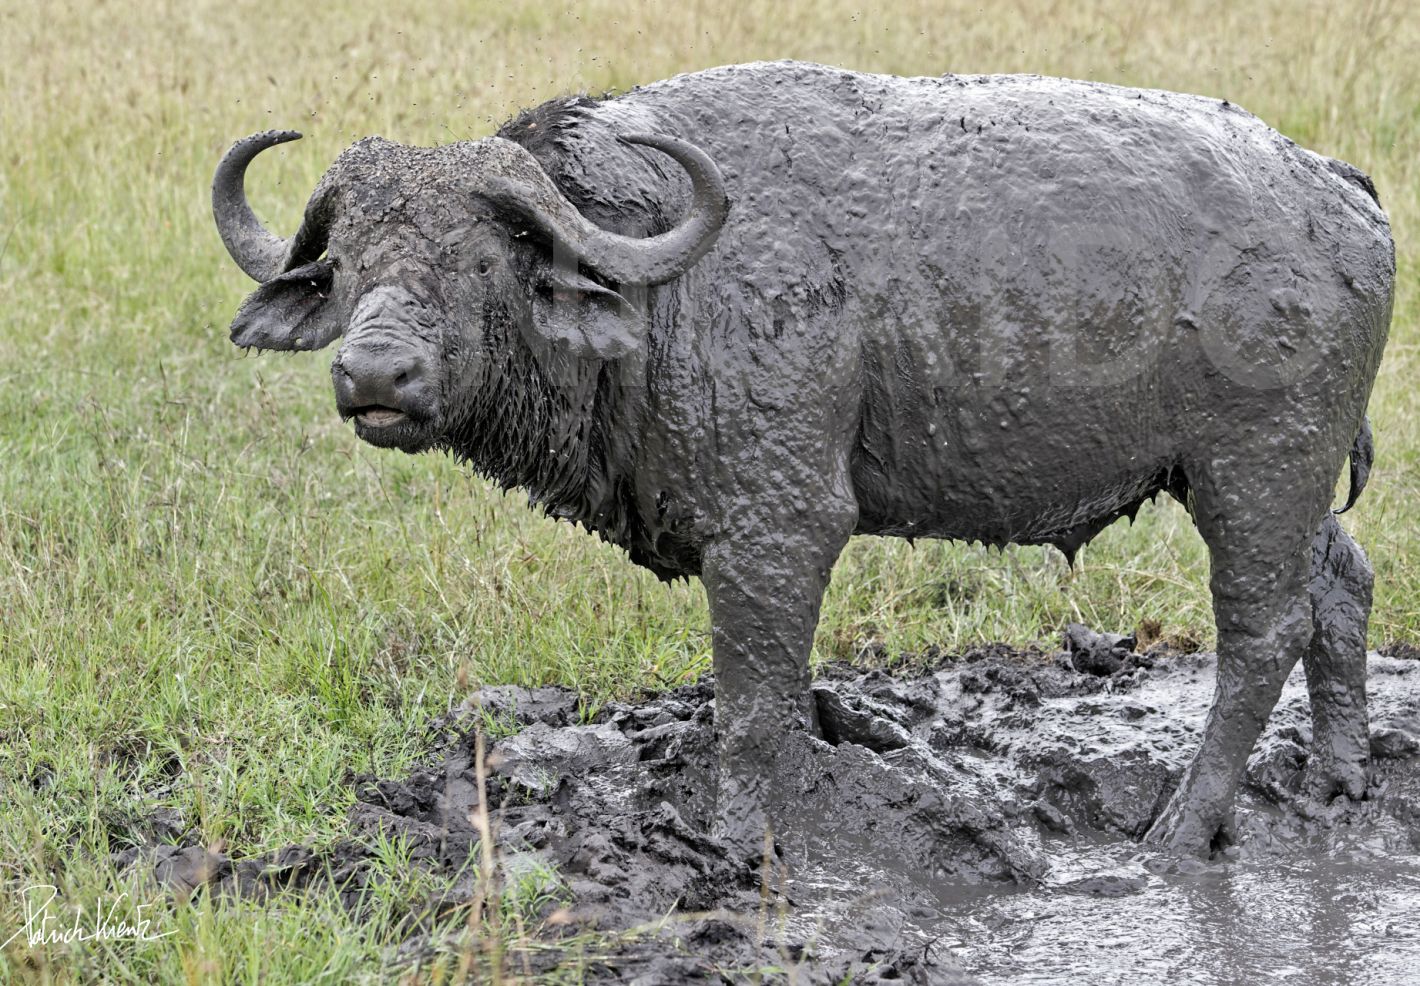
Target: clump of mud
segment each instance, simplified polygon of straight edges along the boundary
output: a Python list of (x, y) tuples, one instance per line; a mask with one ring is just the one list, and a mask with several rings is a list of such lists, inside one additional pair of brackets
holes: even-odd
[[(297, 846), (265, 859), (236, 863), (197, 847), (142, 855), (179, 894), (199, 886), (255, 898), (314, 879), (334, 879), (357, 907), (372, 835), (402, 835), (421, 868), (464, 875), (445, 903), (464, 904), (474, 896), (480, 798), (492, 823), (500, 868), (510, 876), (533, 865), (556, 872), (558, 918), (539, 932), (552, 944), (586, 928), (623, 934), (589, 966), (591, 982), (748, 982), (759, 969), (793, 970), (796, 982), (1003, 982), (1040, 983), (1170, 981), (1196, 984), (1261, 981), (1283, 968), (1297, 984), (1344, 982), (1354, 966), (1368, 983), (1408, 983), (1420, 962), (1420, 935), (1409, 918), (1420, 906), (1420, 661), (1372, 654), (1369, 683), (1376, 777), (1366, 802), (1315, 806), (1301, 796), (1310, 730), (1303, 680), (1295, 674), (1252, 760), (1238, 806), (1235, 845), (1220, 862), (1183, 861), (1146, 850), (1135, 842), (1162, 809), (1198, 739), (1213, 690), (1213, 656), (1135, 651), (1134, 639), (1073, 626), (1057, 654), (994, 647), (923, 664), (901, 674), (830, 666), (813, 688), (823, 738), (794, 737), (801, 770), (777, 792), (780, 853), (761, 864), (738, 859), (711, 836), (714, 792), (713, 685), (708, 681), (607, 708), (583, 722), (576, 693), (562, 689), (485, 688), (458, 711), (435, 722), (428, 766), (407, 778), (366, 783), (350, 815), (356, 839), (324, 860)], [(484, 791), (476, 780), (475, 732), (492, 722), (508, 734), (490, 745)], [(552, 971), (562, 958), (554, 946), (530, 956), (535, 972)], [(415, 934), (405, 953), (413, 960), (431, 943)]]

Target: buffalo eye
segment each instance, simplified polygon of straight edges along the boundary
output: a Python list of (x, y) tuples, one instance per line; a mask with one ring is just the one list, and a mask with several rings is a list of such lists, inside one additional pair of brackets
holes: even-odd
[(493, 267), (492, 259), (484, 258), (479, 261), (477, 269), (479, 274), (482, 276), (487, 276), (491, 271)]

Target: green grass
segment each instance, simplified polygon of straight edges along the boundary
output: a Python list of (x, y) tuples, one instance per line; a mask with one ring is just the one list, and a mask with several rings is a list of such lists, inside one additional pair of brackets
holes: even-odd
[[(226, 325), (249, 285), (224, 254), (211, 224), (206, 183), (230, 140), (267, 126), (299, 126), (309, 138), (264, 156), (252, 175), (252, 198), (276, 229), (293, 230), (314, 180), (345, 143), (371, 132), (417, 144), (481, 137), (518, 108), (566, 91), (618, 88), (724, 62), (789, 56), (896, 73), (1031, 71), (1214, 94), (1245, 106), (1306, 146), (1349, 160), (1374, 176), (1395, 228), (1400, 265), (1393, 335), (1372, 406), (1380, 453), (1367, 495), (1347, 520), (1378, 569), (1373, 641), (1420, 638), (1420, 403), (1420, 237), (1420, 15), (1403, 2), (904, 4), (881, 16), (843, 2), (542, 5), (434, 2), (409, 13), (384, 4), (114, 1), (0, 6), (0, 612), (0, 941), (19, 921), (16, 889), (31, 882), (58, 883), (68, 904), (111, 898), (123, 884), (105, 855), (142, 840), (153, 809), (176, 809), (196, 838), (241, 856), (297, 842), (324, 846), (342, 834), (352, 772), (399, 773), (419, 751), (421, 724), (478, 682), (571, 683), (591, 702), (696, 676), (710, 661), (699, 585), (663, 586), (591, 537), (538, 516), (446, 461), (363, 447), (334, 416), (325, 357), (244, 359), (226, 342)], [(1051, 552), (858, 539), (840, 562), (817, 640), (818, 659), (851, 657), (875, 641), (890, 654), (991, 640), (1052, 639), (1070, 619), (1116, 630), (1155, 620), (1168, 636), (1210, 638), (1202, 545), (1178, 508), (1160, 504), (1091, 544), (1073, 573)], [(156, 908), (162, 941), (0, 950), (0, 980), (270, 983), (380, 979), (413, 892), (391, 864), (389, 897), (358, 925), (322, 894), (268, 909), (197, 904)]]

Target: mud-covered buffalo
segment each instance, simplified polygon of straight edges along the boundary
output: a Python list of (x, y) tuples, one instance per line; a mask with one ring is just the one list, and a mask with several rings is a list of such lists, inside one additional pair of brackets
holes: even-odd
[(263, 349), (316, 349), (342, 339), (331, 369), (338, 410), (367, 442), (408, 451), (447, 450), (506, 487), (523, 487), (547, 513), (586, 525), (664, 578), (699, 576), (714, 624), (719, 832), (753, 850), (776, 820), (773, 791), (814, 764), (794, 751), (819, 729), (807, 663), (822, 596), (838, 554), (853, 533), (1077, 547), (1160, 491), (1184, 501), (1210, 551), (1219, 654), (1215, 700), (1191, 762), (1147, 829), (1147, 838), (1193, 852), (1226, 846), (1234, 791), (1292, 666), (1304, 661), (1315, 725), (1305, 784), (1315, 802), (1366, 795), (1368, 763), (1364, 645), (1371, 584), (1365, 557), (1331, 514), (1332, 491), (1350, 456), (1351, 501), (1362, 491), (1372, 456), (1366, 408), (1389, 326), (1395, 261), (1388, 223), (1368, 178), (1350, 165), (1309, 152), (1226, 100), (1029, 76), (896, 78), (779, 61), (688, 74), (605, 99), (561, 98), (523, 113), (487, 139), (418, 149), (371, 137), (352, 146), (327, 170), (291, 240), (264, 231), (247, 206), (242, 177), (256, 152), (297, 135), (271, 131), (238, 143), (220, 165), (213, 190), (217, 224), (236, 262), (260, 283), (232, 323), (236, 344)]

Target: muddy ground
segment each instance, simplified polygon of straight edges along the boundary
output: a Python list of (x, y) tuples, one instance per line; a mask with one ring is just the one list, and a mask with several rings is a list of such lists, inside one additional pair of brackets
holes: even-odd
[[(1237, 844), (1213, 863), (1176, 859), (1142, 847), (1136, 841), (1162, 807), (1194, 747), (1212, 694), (1213, 658), (1209, 654), (1134, 653), (1133, 641), (1075, 627), (1058, 653), (992, 647), (957, 657), (919, 656), (897, 674), (831, 666), (814, 686), (825, 741), (801, 737), (799, 778), (777, 793), (791, 825), (769, 866), (739, 862), (708, 834), (713, 804), (713, 684), (709, 681), (613, 706), (584, 722), (575, 693), (562, 689), (486, 688), (464, 707), (432, 724), (428, 765), (404, 779), (365, 782), (350, 815), (355, 838), (323, 855), (296, 846), (262, 859), (234, 862), (198, 847), (132, 851), (124, 861), (147, 867), (179, 894), (196, 887), (257, 897), (315, 880), (336, 880), (353, 907), (368, 875), (368, 837), (400, 832), (414, 848), (414, 866), (463, 875), (441, 905), (455, 907), (474, 898), (479, 787), (475, 773), (475, 726), (492, 720), (510, 734), (490, 745), (486, 796), (501, 872), (513, 880), (535, 864), (556, 872), (541, 946), (509, 964), (541, 973), (577, 961), (595, 982), (741, 982), (770, 967), (802, 983), (1172, 983), (1413, 984), (1420, 962), (1420, 651), (1402, 646), (1369, 657), (1374, 784), (1366, 801), (1316, 808), (1299, 796), (1310, 731), (1304, 684), (1299, 666), (1251, 762), (1237, 817)], [(415, 927), (397, 960), (416, 963), (440, 944)], [(581, 931), (621, 933), (588, 960)]]

